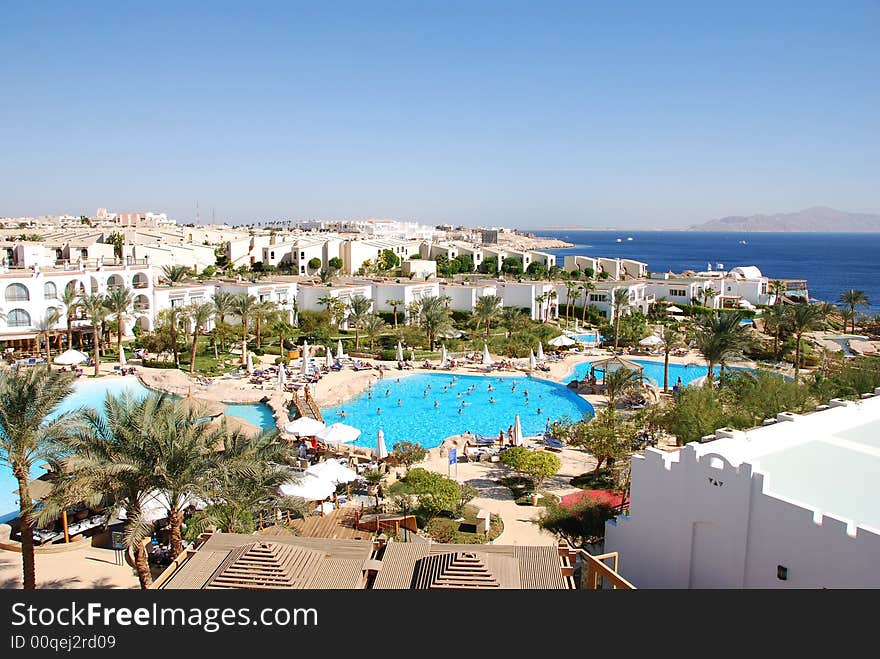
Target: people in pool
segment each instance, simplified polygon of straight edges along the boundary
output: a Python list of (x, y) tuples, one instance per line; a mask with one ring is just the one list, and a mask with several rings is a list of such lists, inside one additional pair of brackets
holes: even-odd
[(539, 407), (536, 412), (536, 413), (540, 415), (542, 412), (541, 408)]
[(494, 398), (495, 397), (490, 397), (489, 402), (490, 403), (494, 403), (496, 402)]
[(385, 397), (390, 396), (390, 390), (386, 390), (385, 395), (387, 396)]
[(458, 410), (458, 414), (460, 415), (462, 414), (462, 410), (460, 407)]
[(346, 412), (343, 410), (342, 410), (336, 414), (342, 418), (346, 418)]
[(372, 393), (370, 390), (368, 393), (368, 399), (372, 399)]
[(399, 398), (397, 402), (398, 406), (402, 406), (402, 400), (400, 399)]
[(487, 391), (490, 392), (494, 391), (494, 388), (490, 383), (487, 388)]
[(380, 415), (381, 413), (381, 408), (377, 408), (377, 415)]
[(434, 407), (437, 408), (439, 407), (439, 402), (435, 400), (434, 403)]

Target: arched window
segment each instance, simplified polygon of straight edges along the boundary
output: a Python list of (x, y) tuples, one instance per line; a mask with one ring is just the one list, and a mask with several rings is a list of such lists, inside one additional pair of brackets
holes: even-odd
[(57, 299), (57, 288), (55, 283), (51, 282), (46, 282), (44, 286), (44, 295), (46, 299)]
[(7, 313), (7, 325), (10, 327), (26, 327), (31, 325), (30, 315), (24, 310), (20, 309), (14, 309)]
[(27, 287), (21, 284), (15, 283), (16, 284), (11, 284), (6, 288), (5, 297), (6, 301), (29, 301), (29, 293)]

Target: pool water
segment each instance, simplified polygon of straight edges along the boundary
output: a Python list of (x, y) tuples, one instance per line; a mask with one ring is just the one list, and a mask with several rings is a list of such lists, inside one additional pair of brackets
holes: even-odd
[[(49, 417), (52, 417), (84, 407), (89, 407), (103, 411), (103, 403), (108, 393), (118, 396), (127, 390), (137, 397), (144, 397), (152, 391), (134, 377), (119, 378), (77, 381), (74, 385), (75, 389), (73, 393), (62, 401)], [(225, 412), (227, 415), (239, 417), (261, 428), (274, 427), (275, 423), (273, 412), (268, 406), (262, 403), (255, 404), (229, 404)], [(6, 518), (8, 513), (18, 508), (17, 489), (17, 483), (8, 467), (0, 464), (0, 520)], [(36, 466), (31, 473), (32, 478), (39, 477), (45, 470)]]
[[(669, 387), (672, 388), (680, 377), (683, 385), (687, 385), (696, 379), (706, 376), (709, 368), (704, 364), (698, 365), (686, 365), (669, 363)], [(643, 374), (644, 378), (659, 387), (663, 387), (663, 378), (664, 366), (663, 361), (631, 360), (643, 366)], [(590, 362), (586, 362), (576, 366), (568, 380), (581, 379), (588, 376), (590, 371)], [(717, 377), (720, 372), (720, 366), (714, 366), (713, 373)], [(741, 368), (734, 368), (730, 370), (748, 370)]]
[[(555, 421), (565, 417), (577, 420), (594, 411), (590, 404), (564, 385), (523, 375), (518, 377), (474, 376), (443, 374), (415, 374), (398, 377), (389, 377), (375, 382), (371, 390), (343, 404), (322, 411), (326, 423), (341, 422), (358, 428), (363, 432), (353, 444), (375, 449), (378, 430), (383, 429), (387, 449), (391, 451), (396, 443), (402, 441), (418, 442), (427, 449), (439, 446), (446, 437), (465, 432), (497, 437), (501, 429), (507, 430), (514, 422), (515, 415), (519, 414), (523, 435), (532, 436), (542, 433), (548, 420)], [(346, 415), (343, 419), (339, 414), (344, 410)]]
[(588, 334), (573, 334), (569, 335), (568, 334), (569, 338), (585, 343), (596, 343), (597, 335), (596, 333), (590, 333)]

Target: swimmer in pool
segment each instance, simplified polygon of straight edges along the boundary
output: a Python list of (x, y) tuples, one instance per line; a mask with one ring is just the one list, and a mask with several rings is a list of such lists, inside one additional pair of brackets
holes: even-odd
[(494, 391), (494, 388), (490, 383), (487, 388), (487, 391), (491, 392)]
[(541, 414), (542, 411), (540, 407), (537, 410), (536, 414)]
[(494, 403), (496, 402), (494, 398), (495, 397), (490, 397), (489, 402), (490, 403)]
[(402, 406), (402, 400), (400, 399), (399, 398), (397, 402), (398, 406)]
[(377, 415), (380, 415), (381, 413), (381, 408), (377, 408)]
[(439, 407), (439, 402), (435, 400), (434, 403), (434, 407), (437, 408)]
[(386, 390), (386, 394), (385, 392), (386, 397), (390, 395), (390, 390)]
[(462, 414), (462, 410), (460, 407), (458, 410), (458, 414), (460, 415)]
[(368, 399), (372, 399), (372, 393), (370, 390), (368, 393)]

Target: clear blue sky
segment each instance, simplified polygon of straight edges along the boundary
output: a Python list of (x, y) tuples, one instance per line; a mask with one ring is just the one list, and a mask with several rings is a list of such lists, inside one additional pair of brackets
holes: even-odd
[(182, 221), (192, 221), (198, 200), (202, 218), (241, 222), (274, 218), (393, 217), (423, 221), (534, 227), (566, 225), (639, 227), (681, 225), (729, 214), (788, 211), (821, 204), (852, 211), (880, 212), (880, 3), (874, 2), (619, 2), (435, 2), (229, 3), (62, 3), (0, 1), (0, 216), (67, 212), (92, 214), (99, 205), (115, 210), (164, 210)]

